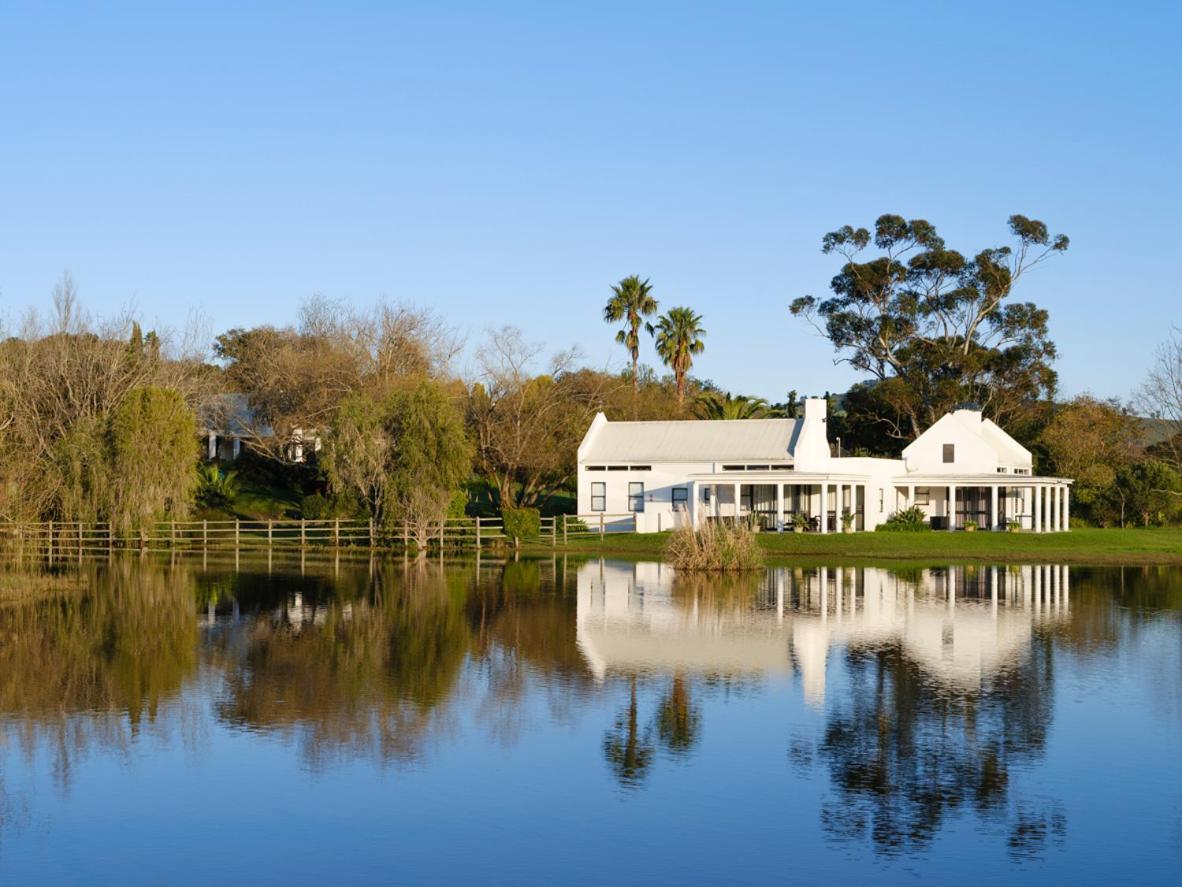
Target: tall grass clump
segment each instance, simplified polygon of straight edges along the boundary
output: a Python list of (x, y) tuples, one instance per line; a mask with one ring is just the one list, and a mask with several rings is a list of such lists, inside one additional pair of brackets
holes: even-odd
[(926, 516), (918, 505), (899, 511), (877, 527), (875, 531), (884, 532), (931, 532), (931, 527)]
[(674, 531), (665, 546), (664, 558), (679, 571), (740, 571), (760, 569), (764, 562), (763, 553), (758, 544), (756, 535), (748, 526), (708, 522), (700, 529), (696, 530), (689, 526), (681, 527)]

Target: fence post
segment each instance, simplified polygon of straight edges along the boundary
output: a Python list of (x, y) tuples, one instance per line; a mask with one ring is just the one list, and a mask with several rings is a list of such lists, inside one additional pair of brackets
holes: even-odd
[(551, 518), (551, 526), (552, 548), (555, 548), (557, 544), (557, 524), (558, 518), (555, 516)]
[(203, 550), (208, 550), (208, 521), (203, 519), (202, 524), (202, 530)]
[(567, 515), (563, 513), (562, 519), (563, 543), (565, 547), (568, 543), (568, 536)]
[(605, 533), (605, 516), (602, 511), (599, 516), (600, 529), (600, 533), (601, 541), (603, 540)]
[(109, 520), (107, 523), (108, 534), (107, 532), (108, 540), (108, 555), (113, 558), (114, 544), (113, 523)]
[(340, 521), (339, 517), (334, 519), (334, 548), (339, 548), (340, 542)]
[(81, 555), (83, 548), (83, 527), (82, 522), (83, 521), (79, 520), (78, 525), (78, 536), (79, 554)]
[(240, 520), (236, 518), (235, 523), (234, 537), (235, 547), (236, 551), (239, 547), (240, 539)]
[(176, 549), (176, 527), (175, 520), (170, 520), (170, 545), (172, 549)]
[(441, 521), (440, 529), (439, 534), (439, 540), (441, 552), (444, 547), (445, 540), (446, 518), (445, 516)]
[(54, 523), (51, 519), (48, 523), (47, 551), (49, 560), (52, 564), (53, 559), (54, 535)]
[(475, 545), (478, 551), (481, 544), (481, 516), (475, 516)]
[(300, 531), (300, 541), (301, 549), (306, 547), (306, 543), (307, 535), (306, 537), (307, 519), (305, 518), (301, 518)]
[(267, 536), (268, 548), (272, 547), (273, 535), (273, 521), (268, 519), (267, 524)]

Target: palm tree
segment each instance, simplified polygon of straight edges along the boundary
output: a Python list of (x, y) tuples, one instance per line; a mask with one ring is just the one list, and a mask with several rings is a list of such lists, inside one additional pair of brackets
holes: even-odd
[(648, 279), (642, 280), (635, 274), (622, 280), (611, 288), (613, 294), (603, 310), (604, 321), (610, 323), (624, 322), (625, 326), (617, 332), (616, 340), (627, 348), (631, 358), (634, 395), (638, 394), (639, 386), (638, 378), (640, 333), (642, 324), (649, 333), (653, 334), (653, 325), (642, 320), (658, 311), (658, 303), (651, 295), (652, 288)]
[(604, 755), (620, 783), (626, 788), (636, 788), (642, 783), (651, 764), (654, 750), (648, 730), (640, 730), (638, 714), (637, 678), (634, 673), (631, 678), (629, 707), (618, 715), (612, 729), (605, 734), (603, 742)]
[(679, 672), (673, 676), (672, 685), (668, 693), (662, 700), (658, 709), (656, 721), (658, 734), (669, 753), (678, 756), (683, 756), (689, 753), (697, 741), (701, 719), (700, 709), (693, 702), (690, 690), (683, 674)]
[(702, 338), (707, 334), (701, 324), (703, 318), (688, 307), (674, 307), (658, 319), (656, 326), (656, 349), (663, 362), (674, 371), (679, 405), (684, 403), (686, 385), (688, 374), (693, 362), (693, 356), (702, 353), (705, 347)]
[(695, 411), (699, 418), (719, 420), (736, 420), (766, 418), (769, 414), (768, 402), (762, 398), (727, 394), (723, 395), (718, 392), (709, 392), (700, 396), (695, 403)]

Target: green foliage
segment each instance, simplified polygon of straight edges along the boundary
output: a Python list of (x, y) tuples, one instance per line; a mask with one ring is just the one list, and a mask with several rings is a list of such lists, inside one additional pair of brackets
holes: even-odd
[(687, 307), (674, 307), (659, 318), (655, 328), (655, 344), (657, 352), (663, 362), (673, 370), (676, 382), (679, 403), (684, 401), (687, 378), (693, 363), (693, 356), (703, 353), (705, 345), (702, 339), (707, 333), (702, 326), (702, 317)]
[(919, 506), (914, 506), (895, 513), (888, 520), (877, 527), (875, 531), (886, 532), (931, 532), (930, 524)]
[(1165, 462), (1154, 459), (1145, 459), (1122, 468), (1118, 473), (1113, 495), (1120, 503), (1123, 524), (1125, 517), (1135, 518), (1142, 526), (1164, 525), (1182, 518), (1182, 476)]
[(604, 321), (610, 323), (624, 322), (625, 326), (617, 332), (616, 341), (625, 346), (631, 357), (633, 389), (635, 393), (639, 386), (639, 335), (642, 324), (649, 333), (653, 334), (653, 325), (642, 320), (658, 312), (658, 302), (651, 295), (652, 287), (648, 279), (642, 281), (638, 275), (631, 275), (612, 287), (612, 296), (603, 310)]
[[(844, 263), (830, 284), (832, 295), (822, 300), (810, 295), (793, 300), (789, 310), (818, 326), (852, 368), (871, 374), (879, 383), (877, 393), (888, 407), (881, 419), (894, 424), (896, 435), (913, 439), (945, 413), (964, 403), (983, 403), (992, 418), (1006, 426), (1016, 416), (1036, 408), (1055, 388), (1056, 376), (1050, 365), (1057, 353), (1048, 333), (1048, 313), (1034, 304), (1008, 302), (1021, 274), (1069, 246), (1066, 235), (1050, 235), (1044, 223), (1014, 214), (1008, 224), (1017, 245), (981, 249), (970, 257), (948, 248), (931, 223), (888, 214), (878, 217), (873, 235), (865, 228), (844, 227), (823, 237), (823, 253), (840, 255)], [(873, 243), (879, 254), (866, 259), (860, 254)]]
[(321, 493), (317, 492), (306, 496), (301, 500), (300, 510), (303, 518), (307, 520), (325, 520), (333, 515), (333, 507), (331, 501)]
[(540, 534), (540, 512), (535, 508), (508, 508), (503, 510), (503, 526), (505, 534), (514, 540), (515, 544), (537, 538)]
[(700, 419), (717, 420), (740, 420), (764, 418), (770, 414), (767, 402), (762, 398), (739, 395), (723, 394), (719, 392), (707, 392), (699, 396), (695, 404), (695, 413)]
[(227, 508), (239, 493), (240, 485), (236, 471), (224, 471), (213, 463), (197, 466), (198, 479), (195, 499), (200, 506), (206, 508)]
[(425, 380), (410, 389), (397, 391), (380, 400), (366, 394), (352, 394), (341, 403), (328, 434), (322, 461), (330, 483), (337, 494), (354, 493), (381, 524), (388, 528), (404, 522), (413, 526), (422, 544), (426, 542), (425, 525), (443, 519), (454, 496), (471, 469), (472, 453), (460, 414), (442, 386)]

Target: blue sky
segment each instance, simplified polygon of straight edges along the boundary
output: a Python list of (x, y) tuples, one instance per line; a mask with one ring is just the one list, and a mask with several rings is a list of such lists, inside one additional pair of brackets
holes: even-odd
[(1163, 4), (407, 4), (185, 4), (4, 4), (0, 9), (0, 309), (11, 323), (27, 305), (44, 307), (62, 270), (73, 272), (88, 308), (103, 314), (131, 305), (150, 323), (179, 326), (196, 309), (216, 328), (293, 320), (299, 300), (315, 292), (363, 305), (382, 297), (434, 307), (476, 340), (485, 328), (510, 322), (555, 348), (577, 344), (592, 365), (623, 365), (624, 354), (598, 316), (611, 283), (632, 272), (651, 277), (663, 307), (688, 304), (703, 314), (709, 336), (697, 372), (731, 389), (768, 396), (842, 389), (856, 376), (834, 363), (830, 345), (786, 313), (793, 296), (823, 293), (837, 263), (819, 252), (821, 235), (845, 223), (868, 225), (883, 211), (929, 219), (953, 246), (972, 251), (1004, 240), (1007, 215), (1020, 211), (1072, 236), (1071, 251), (1029, 276), (1018, 295), (1050, 309), (1063, 391), (1128, 396), (1146, 373), (1152, 348), (1181, 317), (1175, 224), (1180, 209), (1178, 8)]

